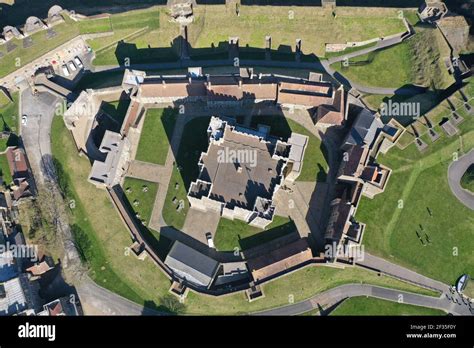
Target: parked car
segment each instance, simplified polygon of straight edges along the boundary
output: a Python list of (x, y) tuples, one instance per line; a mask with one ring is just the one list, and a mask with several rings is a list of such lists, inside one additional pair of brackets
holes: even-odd
[(83, 68), (83, 64), (81, 60), (80, 61), (79, 57), (76, 56), (74, 59), (74, 63), (76, 64), (79, 69), (82, 69)]
[(70, 76), (70, 73), (68, 68), (66, 64), (64, 64), (63, 66), (62, 64), (62, 69), (63, 75), (67, 77)]
[(28, 118), (27, 120), (27, 115), (22, 115), (21, 121), (22, 125), (25, 125), (26, 127), (27, 122)]
[(75, 65), (71, 60), (69, 63), (68, 61), (68, 66), (71, 71), (74, 72), (78, 69), (76, 67)]
[(215, 248), (214, 242), (213, 241), (212, 234), (209, 232), (207, 232), (205, 236), (206, 236), (207, 241), (209, 248)]

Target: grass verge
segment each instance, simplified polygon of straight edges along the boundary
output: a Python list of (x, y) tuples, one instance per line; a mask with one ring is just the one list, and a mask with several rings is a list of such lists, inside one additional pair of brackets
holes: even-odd
[(163, 165), (165, 164), (168, 152), (170, 141), (172, 137), (177, 115), (177, 109), (167, 108), (165, 109), (148, 109), (145, 118), (135, 159), (140, 161)]
[(394, 302), (375, 298), (360, 297), (348, 298), (334, 310), (330, 315), (337, 316), (403, 316), (440, 316), (447, 314), (443, 311), (430, 308)]
[(245, 250), (259, 245), (288, 234), (296, 232), (296, 227), (293, 221), (288, 218), (277, 216), (275, 216), (273, 222), (264, 230), (249, 225), (249, 224), (239, 220), (232, 220), (221, 218), (219, 222), (214, 240), (217, 250), (222, 251), (233, 251), (236, 247), (240, 250)]

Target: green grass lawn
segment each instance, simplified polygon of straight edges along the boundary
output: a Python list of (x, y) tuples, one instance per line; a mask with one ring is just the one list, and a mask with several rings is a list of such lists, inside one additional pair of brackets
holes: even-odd
[(325, 58), (329, 58), (342, 56), (347, 54), (355, 52), (368, 48), (375, 46), (377, 43), (378, 42), (373, 42), (365, 45), (353, 47), (348, 47), (342, 51), (334, 52), (326, 52), (325, 54)]
[(88, 34), (97, 33), (108, 32), (112, 30), (111, 22), (110, 18), (98, 18), (96, 19), (92, 19), (82, 20), (78, 22), (77, 21), (79, 28), (80, 34)]
[(5, 130), (13, 132), (18, 132), (19, 128), (18, 129), (19, 119), (19, 91), (11, 94), (13, 102), (8, 103), (2, 107), (0, 107), (0, 125), (3, 125), (1, 130)]
[(5, 107), (9, 104), (11, 103), (11, 101), (10, 99), (1, 88), (0, 90), (0, 108), (4, 108)]
[[(130, 177), (126, 177), (123, 184), (123, 189), (126, 194), (126, 196), (135, 213), (140, 214), (139, 220), (144, 221), (148, 224), (151, 217), (152, 212), (156, 195), (158, 188), (158, 184), (151, 182)], [(142, 191), (145, 187), (148, 191)], [(138, 205), (134, 205), (134, 202), (138, 202)]]
[(374, 298), (358, 297), (347, 299), (334, 310), (330, 315), (337, 316), (367, 316), (383, 316), (439, 316), (446, 315), (446, 313), (440, 310), (395, 302)]
[(384, 193), (377, 196), (373, 199), (362, 198), (355, 218), (367, 224), (364, 243), (368, 251), (449, 284), (453, 284), (460, 275), (471, 271), (474, 266), (474, 218), (471, 211), (457, 200), (450, 190), (447, 180), (447, 169), (453, 158), (453, 153), (457, 152), (460, 156), (474, 147), (474, 122), (468, 119), (459, 126), (462, 136), (449, 138), (444, 135), (435, 143), (430, 143), (426, 152), (420, 154), (413, 143), (404, 149), (393, 148), (389, 153), (378, 157), (378, 162), (391, 168), (393, 172)]
[(344, 67), (342, 62), (333, 64), (332, 67), (338, 71), (344, 76), (353, 81), (365, 85), (381, 87), (398, 87), (412, 83), (412, 54), (410, 47), (407, 43), (402, 43), (392, 47), (370, 53), (370, 54), (350, 59), (350, 62), (356, 62), (367, 61), (367, 64), (355, 66)]
[[(381, 36), (385, 36), (404, 31), (403, 25), (395, 9), (371, 8), (337, 8), (337, 17), (333, 16), (332, 11), (315, 6), (310, 7), (298, 6), (240, 6), (240, 15), (236, 16), (233, 11), (228, 11), (224, 5), (215, 5), (211, 6), (198, 6), (195, 10), (195, 20), (189, 27), (189, 35), (191, 46), (197, 48), (213, 46), (218, 47), (220, 43), (227, 43), (229, 37), (238, 35), (240, 47), (246, 47), (265, 48), (265, 35), (272, 35), (272, 48), (283, 54), (295, 49), (296, 39), (302, 39), (302, 50), (305, 55), (313, 53), (319, 56), (324, 56), (326, 43), (345, 43), (349, 41), (362, 41)], [(307, 25), (316, 19), (315, 25)]]
[[(264, 6), (241, 6), (240, 17), (236, 16), (223, 5), (202, 6), (194, 8), (195, 21), (188, 26), (189, 40), (192, 47), (191, 54), (195, 59), (220, 59), (227, 58), (226, 46), (229, 36), (239, 36), (243, 57), (255, 59), (264, 59), (262, 53), (255, 50), (265, 48), (265, 35), (271, 35), (274, 52), (273, 59), (293, 60), (295, 56), (291, 52), (294, 48), (297, 37), (303, 39), (303, 53), (324, 56), (324, 46), (326, 42), (344, 43), (348, 41), (361, 41), (380, 36), (390, 35), (405, 30), (402, 23), (394, 9), (377, 9), (343, 8), (339, 10), (337, 18), (333, 17), (331, 11), (316, 7), (292, 7), (280, 6), (271, 8)], [(114, 35), (107, 38), (94, 39), (87, 41), (96, 52), (95, 65), (104, 65), (123, 64), (122, 58), (126, 56), (134, 63), (143, 63), (155, 61), (173, 61), (178, 59), (179, 46), (174, 41), (179, 34), (178, 24), (171, 22), (164, 7), (156, 6), (145, 11), (140, 10), (110, 16)], [(306, 26), (312, 18), (318, 18), (319, 26)], [(130, 36), (138, 30), (144, 28), (143, 32)], [(323, 27), (324, 31), (319, 30)]]
[[(84, 252), (90, 269), (90, 275), (99, 285), (139, 303), (166, 311), (163, 299), (168, 293), (170, 282), (158, 269), (156, 265), (148, 259), (141, 261), (125, 251), (131, 244), (131, 238), (104, 190), (98, 189), (86, 181), (91, 167), (87, 159), (78, 156), (71, 137), (60, 117), (53, 120), (52, 137), (52, 148), (54, 157), (58, 163), (60, 182), (69, 199), (75, 199), (76, 207), (71, 210), (71, 221), (76, 238), (76, 242)], [(186, 313), (211, 315), (224, 314), (241, 314), (287, 304), (291, 296), (297, 302), (332, 287), (348, 283), (361, 282), (431, 295), (432, 292), (400, 281), (358, 268), (350, 268), (343, 270), (324, 267), (309, 267), (264, 285), (265, 298), (251, 303), (247, 302), (243, 293), (217, 298), (190, 293), (185, 303)]]
[(421, 85), (440, 90), (449, 87), (454, 81), (453, 77), (449, 74), (444, 66), (444, 58), (449, 55), (449, 50), (437, 29), (426, 27), (417, 27), (415, 36), (409, 40), (388, 48), (376, 51), (369, 54), (353, 58), (348, 61), (358, 64), (344, 67), (342, 62), (333, 64), (333, 68), (352, 81), (368, 86), (387, 87), (399, 87), (410, 84)]
[(165, 164), (168, 152), (170, 140), (172, 137), (177, 115), (177, 109), (165, 108), (167, 109), (147, 109), (138, 147), (135, 159), (141, 161), (153, 163), (161, 165)]
[(2, 178), (3, 176), (3, 182), (6, 184), (10, 184), (13, 180), (10, 171), (6, 155), (0, 155), (0, 171)]
[(465, 189), (470, 191), (474, 193), (474, 165), (471, 165), (464, 174), (461, 179), (461, 186)]
[[(208, 145), (207, 130), (209, 123), (210, 117), (200, 117), (187, 123), (183, 132), (177, 158), (176, 165), (174, 166), (163, 210), (163, 218), (167, 224), (178, 229), (182, 229), (189, 207), (189, 202), (187, 198), (187, 191), (191, 182), (195, 180), (199, 173), (198, 163), (201, 153), (207, 150)], [(176, 205), (172, 203), (174, 196), (179, 200), (183, 200), (185, 207), (179, 213), (176, 209)], [(179, 184), (176, 190), (176, 184)]]
[(277, 216), (275, 216), (271, 224), (264, 230), (249, 225), (249, 224), (239, 220), (232, 220), (221, 218), (219, 222), (214, 240), (217, 250), (222, 251), (233, 251), (236, 247), (240, 250), (245, 250), (259, 245), (265, 243), (282, 236), (293, 233), (297, 231), (294, 222), (288, 218)]
[(291, 136), (291, 132), (299, 133), (309, 137), (308, 145), (305, 151), (303, 167), (297, 181), (314, 181), (323, 182), (326, 180), (327, 172), (329, 168), (326, 157), (326, 150), (320, 139), (319, 139), (304, 127), (300, 124), (290, 119), (287, 119), (283, 117), (267, 116), (256, 116), (252, 118), (252, 127), (256, 128), (258, 124), (270, 125), (270, 134), (278, 137), (282, 137), (285, 141)]
[(119, 14), (114, 14), (110, 18), (114, 32), (113, 36), (88, 40), (88, 44), (96, 51), (95, 65), (108, 65), (123, 64), (125, 58), (128, 58), (132, 64), (145, 63), (150, 63), (158, 61), (172, 61), (178, 58), (176, 48), (172, 48), (172, 42), (179, 34), (179, 27), (176, 23), (171, 23), (164, 7), (160, 6), (156, 6), (145, 10), (141, 10), (131, 11)]

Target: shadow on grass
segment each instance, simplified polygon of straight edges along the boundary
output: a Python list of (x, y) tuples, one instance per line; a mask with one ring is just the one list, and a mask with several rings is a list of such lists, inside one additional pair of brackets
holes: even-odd
[(261, 232), (256, 234), (249, 237), (242, 238), (242, 239), (238, 236), (241, 250), (246, 250), (260, 245), (280, 237), (288, 235), (293, 233), (297, 233), (295, 222), (291, 221), (284, 224)]
[(160, 304), (158, 304), (154, 301), (148, 300), (143, 303), (144, 309), (141, 315), (180, 315), (185, 313), (186, 307), (184, 303), (180, 302), (178, 298), (171, 294), (167, 294), (160, 298)]
[(177, 109), (169, 107), (170, 108), (165, 108), (161, 117), (161, 121), (167, 137), (169, 145), (170, 144), (171, 144), (174, 128), (176, 123), (176, 119), (178, 115), (178, 113)]
[[(171, 41), (168, 47), (151, 47), (139, 48), (136, 44), (122, 41), (118, 42), (114, 53), (118, 64), (123, 67), (138, 64), (149, 64), (177, 62), (182, 58), (197, 61), (213, 60), (224, 61), (234, 64), (234, 58), (237, 57), (242, 60), (252, 60), (265, 62), (267, 59), (282, 62), (295, 62), (297, 58), (296, 48), (288, 45), (280, 45), (276, 49), (260, 47), (255, 47), (248, 45), (237, 47), (226, 41), (222, 41), (216, 44), (212, 43), (210, 47), (193, 47), (180, 35)], [(319, 58), (313, 54), (300, 54), (300, 61), (307, 63), (319, 63)]]
[(136, 213), (126, 195), (120, 188), (123, 200), (125, 207), (131, 218), (136, 222), (136, 226), (140, 229), (140, 233), (147, 245), (151, 247), (157, 254), (163, 261), (171, 248), (172, 242), (171, 240), (161, 235), (157, 232), (150, 229), (142, 224), (141, 220), (136, 217)]
[(116, 132), (118, 132), (120, 129), (124, 120), (130, 103), (130, 99), (126, 98), (122, 95), (117, 104), (102, 101), (100, 109), (112, 118), (112, 120), (109, 120), (111, 124), (105, 126), (106, 128)]

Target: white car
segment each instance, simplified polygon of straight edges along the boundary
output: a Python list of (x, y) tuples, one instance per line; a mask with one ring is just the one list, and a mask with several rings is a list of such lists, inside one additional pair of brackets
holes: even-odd
[(26, 127), (27, 121), (28, 120), (26, 115), (22, 115), (21, 121), (22, 125), (25, 125)]
[(70, 76), (70, 73), (67, 66), (66, 65), (65, 63), (63, 66), (62, 64), (62, 69), (63, 75), (67, 77)]
[(209, 248), (215, 248), (214, 243), (212, 238), (212, 234), (209, 232), (207, 232), (206, 235), (206, 237)]
[(69, 69), (73, 72), (75, 72), (77, 69), (75, 65), (71, 60), (68, 64)]
[(74, 59), (74, 62), (80, 70), (81, 68), (82, 70), (83, 66), (82, 62), (79, 58), (79, 57), (76, 56)]

